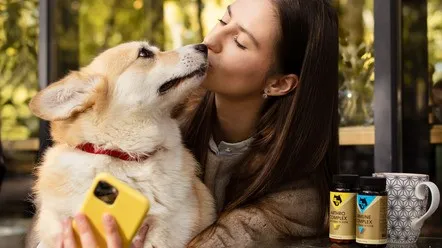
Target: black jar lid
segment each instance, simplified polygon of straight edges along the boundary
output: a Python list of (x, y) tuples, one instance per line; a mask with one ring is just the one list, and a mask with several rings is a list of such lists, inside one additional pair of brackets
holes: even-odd
[(381, 191), (385, 191), (386, 187), (386, 178), (376, 177), (362, 176), (364, 177), (360, 177), (359, 183), (361, 190), (368, 190)]
[(349, 188), (353, 188), (351, 189), (357, 188), (358, 184), (359, 177), (358, 175), (350, 174), (338, 174), (333, 176), (333, 182), (335, 186)]

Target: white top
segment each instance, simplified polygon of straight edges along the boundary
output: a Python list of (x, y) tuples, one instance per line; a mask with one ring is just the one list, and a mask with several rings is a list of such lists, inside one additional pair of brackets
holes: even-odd
[(222, 141), (217, 145), (213, 139), (213, 137), (210, 138), (209, 145), (210, 151), (207, 156), (207, 160), (204, 177), (204, 183), (212, 193), (215, 199), (217, 212), (220, 212), (224, 204), (225, 198), (225, 190), (231, 178), (233, 167), (242, 157), (248, 149), (253, 139), (252, 138), (236, 143), (230, 143)]

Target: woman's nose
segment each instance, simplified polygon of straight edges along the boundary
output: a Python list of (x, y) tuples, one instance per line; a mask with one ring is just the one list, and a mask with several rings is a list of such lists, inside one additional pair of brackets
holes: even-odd
[(208, 49), (214, 53), (219, 53), (222, 51), (221, 36), (221, 32), (216, 30), (212, 30), (205, 38), (203, 42), (208, 48)]
[(205, 44), (207, 46), (208, 50), (212, 51), (213, 53), (217, 53), (221, 52), (221, 47), (220, 45), (216, 43), (212, 40), (205, 38), (203, 42), (203, 44)]

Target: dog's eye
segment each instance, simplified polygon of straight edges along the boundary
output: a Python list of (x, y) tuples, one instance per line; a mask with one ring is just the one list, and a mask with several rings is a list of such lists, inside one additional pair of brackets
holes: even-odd
[(150, 58), (154, 57), (154, 53), (151, 51), (145, 48), (141, 48), (139, 51), (138, 57), (141, 58), (139, 57), (144, 58)]

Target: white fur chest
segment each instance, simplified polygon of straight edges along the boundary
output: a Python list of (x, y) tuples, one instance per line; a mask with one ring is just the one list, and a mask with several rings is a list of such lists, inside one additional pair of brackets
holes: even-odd
[[(174, 157), (166, 154), (167, 153), (160, 152), (143, 162), (127, 161), (120, 160), (106, 155), (99, 155), (87, 153), (70, 147), (66, 145), (56, 145), (48, 150), (43, 163), (40, 167), (38, 174), (39, 178), (36, 187), (38, 201), (44, 204), (43, 208), (50, 208), (65, 217), (74, 215), (80, 208), (84, 200), (87, 191), (91, 185), (94, 178), (99, 172), (107, 172), (141, 192), (151, 201), (151, 209), (149, 213), (150, 215), (162, 214), (176, 207), (175, 205), (188, 195), (187, 191), (191, 191), (191, 185), (190, 178), (182, 176), (182, 169), (180, 163), (180, 150), (175, 151)], [(168, 200), (173, 198), (173, 204)], [(158, 202), (162, 204), (155, 204)]]

